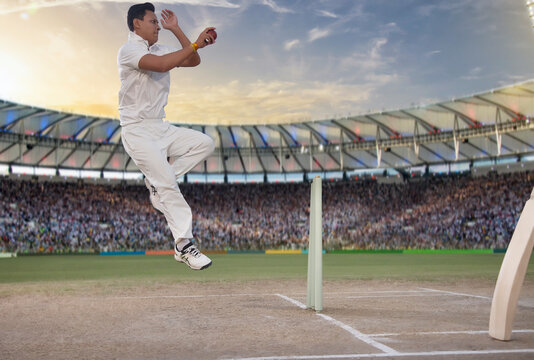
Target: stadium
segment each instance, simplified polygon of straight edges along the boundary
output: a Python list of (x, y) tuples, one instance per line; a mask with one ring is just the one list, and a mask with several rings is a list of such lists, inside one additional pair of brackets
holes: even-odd
[[(533, 235), (528, 203), (534, 184), (534, 80), (525, 80), (466, 96), (395, 109), (301, 121), (226, 123), (171, 122), (175, 126), (197, 130), (213, 139), (215, 151), (186, 174), (176, 178), (179, 188), (192, 209), (194, 244), (214, 261), (211, 268), (195, 272), (174, 260), (174, 239), (164, 216), (152, 206), (143, 175), (124, 148), (119, 118), (72, 112), (0, 98), (0, 307), (0, 351), (4, 359), (112, 358), (117, 359), (356, 359), (368, 358), (443, 359), (531, 359), (534, 355), (534, 280), (530, 258)], [(314, 211), (310, 190), (313, 179), (321, 179), (321, 299), (325, 309), (310, 306), (310, 238)], [(495, 305), (506, 319), (507, 335), (499, 341), (492, 331)], [(285, 14), (272, 1), (263, 5)]]
[[(179, 180), (182, 190), (201, 213), (195, 223), (196, 234), (206, 250), (297, 250), (307, 247), (307, 183), (317, 175), (326, 181), (325, 198), (325, 226), (325, 241), (333, 251), (345, 248), (401, 250), (415, 248), (438, 249), (461, 248), (506, 249), (532, 182), (530, 172), (534, 167), (531, 114), (534, 110), (534, 82), (530, 81), (459, 99), (415, 108), (329, 120), (266, 126), (188, 126), (210, 135), (218, 145), (212, 155)], [(143, 176), (121, 146), (119, 120), (107, 118), (94, 118), (3, 102), (0, 111), (2, 131), (1, 168), (3, 172), (4, 209), (10, 209), (3, 217), (5, 225), (15, 220), (16, 231), (2, 234), (4, 250), (10, 252), (55, 252), (168, 250), (172, 243), (163, 218), (151, 211), (142, 187)], [(42, 196), (40, 214), (31, 214), (35, 225), (29, 226), (26, 214), (32, 210), (17, 206), (17, 186), (37, 196), (44, 183), (49, 191)], [(69, 216), (80, 212), (70, 228), (56, 229), (59, 220), (43, 209), (52, 209), (61, 193), (68, 194), (66, 203), (81, 208), (69, 208)], [(436, 195), (448, 199), (438, 206), (444, 218), (455, 219), (426, 234), (422, 230), (435, 214)], [(75, 201), (80, 191), (86, 194), (101, 209), (87, 223), (84, 205)], [(142, 222), (140, 213), (122, 214), (127, 208), (122, 202), (113, 203), (115, 197), (128, 198), (136, 195), (135, 208), (144, 210)], [(511, 211), (503, 211), (494, 195), (497, 190), (514, 203)], [(202, 209), (205, 193), (216, 194), (217, 200)], [(366, 203), (355, 204), (367, 191), (374, 194)], [(138, 223), (139, 228), (128, 230), (125, 242), (124, 224)], [(294, 203), (283, 204), (290, 193), (296, 194)], [(340, 209), (351, 209), (353, 216), (343, 217)], [(106, 218), (111, 207), (118, 218)], [(267, 224), (264, 218), (285, 220)], [(386, 212), (387, 201), (396, 211)], [(459, 220), (456, 215), (462, 207), (466, 207)], [(493, 188), (480, 194), (476, 188)], [(417, 199), (417, 192), (430, 193)], [(458, 197), (463, 187), (470, 189)], [(240, 201), (239, 191), (247, 194)], [(406, 199), (406, 190), (414, 194)], [(36, 236), (42, 243), (33, 243)]]

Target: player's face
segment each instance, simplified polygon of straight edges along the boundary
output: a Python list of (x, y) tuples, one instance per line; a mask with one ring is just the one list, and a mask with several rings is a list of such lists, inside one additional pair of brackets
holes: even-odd
[(146, 10), (143, 20), (136, 19), (138, 26), (136, 29), (136, 33), (144, 39), (148, 41), (149, 45), (152, 45), (157, 42), (158, 38), (158, 34), (161, 28), (160, 28), (158, 20), (156, 15), (151, 11)]

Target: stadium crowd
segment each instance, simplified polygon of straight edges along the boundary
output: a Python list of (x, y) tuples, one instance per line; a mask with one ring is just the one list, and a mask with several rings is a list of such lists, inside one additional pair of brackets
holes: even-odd
[[(387, 249), (426, 248), (506, 248), (525, 202), (529, 199), (534, 183), (534, 171), (505, 174), (490, 173), (486, 176), (456, 175), (418, 178), (400, 183), (387, 184), (369, 180), (325, 182), (323, 186), (323, 237), (326, 248)], [(151, 207), (146, 188), (140, 185), (98, 185), (81, 182), (32, 181), (0, 178), (0, 251), (25, 253), (132, 250), (157, 250), (172, 249), (172, 238), (164, 218)], [(200, 247), (206, 250), (219, 250), (298, 249), (307, 247), (310, 183), (293, 184), (181, 184), (181, 189), (193, 212), (193, 232)]]

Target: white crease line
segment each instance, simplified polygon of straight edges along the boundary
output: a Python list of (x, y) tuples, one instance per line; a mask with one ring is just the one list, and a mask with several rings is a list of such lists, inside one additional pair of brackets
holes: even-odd
[(260, 297), (268, 296), (272, 296), (275, 294), (209, 294), (205, 295), (165, 295), (143, 296), (129, 296), (111, 297), (107, 297), (107, 299), (146, 299), (172, 298), (197, 298), (220, 297), (226, 297), (255, 296), (262, 296)]
[(385, 345), (374, 340), (368, 336), (349, 326), (329, 316), (322, 314), (318, 313), (317, 315), (323, 318), (328, 321), (329, 321), (347, 331), (360, 340), (370, 345), (383, 351), (387, 354), (395, 354), (399, 352)]
[[(419, 290), (388, 290), (386, 291), (361, 291), (339, 292), (328, 292), (324, 294), (325, 296), (332, 295), (338, 295), (357, 294), (378, 294), (399, 293), (421, 293), (425, 291)], [(293, 293), (288, 294), (291, 295), (299, 296), (301, 294)]]
[(385, 298), (412, 297), (428, 297), (443, 296), (439, 294), (435, 294), (421, 293), (419, 294), (409, 294), (403, 295), (405, 294), (389, 295), (373, 295), (354, 296), (350, 296), (344, 297), (348, 299), (369, 298)]
[(411, 352), (390, 354), (384, 353), (354, 354), (324, 355), (304, 355), (282, 356), (257, 357), (224, 359), (227, 360), (294, 360), (317, 359), (350, 359), (373, 358), (382, 358), (405, 357), (438, 356), (484, 355), (501, 354), (511, 354), (534, 353), (534, 349), (519, 349), (501, 350), (497, 349), (493, 350), (475, 350), (443, 351), (417, 352)]
[(277, 296), (289, 302), (290, 302), (295, 305), (302, 309), (307, 309), (307, 306), (300, 302), (284, 295), (280, 294), (274, 294)]
[[(473, 335), (488, 334), (488, 330), (466, 330), (464, 331), (452, 331), (430, 332), (418, 332), (396, 333), (369, 334), (366, 336), (373, 337), (386, 337), (402, 336), (406, 336), (437, 335), (449, 335), (462, 334)], [(520, 329), (518, 330), (513, 330), (512, 333), (534, 333), (534, 329)]]
[(443, 293), (458, 296), (471, 297), (483, 299), (487, 300), (491, 300), (491, 298), (490, 297), (475, 295), (463, 293), (459, 293), (455, 292), (441, 290), (426, 288), (419, 288), (427, 291), (434, 292)]
[[(355, 337), (371, 346), (383, 351), (386, 354), (397, 354), (397, 351), (389, 347), (374, 340), (368, 336), (349, 326), (327, 315), (317, 313), (315, 314), (339, 327), (347, 331)], [(306, 309), (308, 307), (297, 300), (293, 299), (281, 294), (275, 294), (278, 296), (287, 301), (288, 301), (302, 309)]]

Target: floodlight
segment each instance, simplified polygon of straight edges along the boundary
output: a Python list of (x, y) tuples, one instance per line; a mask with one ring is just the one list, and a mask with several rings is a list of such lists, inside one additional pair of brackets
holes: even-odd
[(532, 26), (534, 27), (534, 0), (527, 0), (526, 2), (527, 10), (528, 8), (529, 17), (531, 21)]

